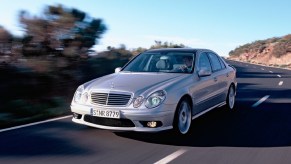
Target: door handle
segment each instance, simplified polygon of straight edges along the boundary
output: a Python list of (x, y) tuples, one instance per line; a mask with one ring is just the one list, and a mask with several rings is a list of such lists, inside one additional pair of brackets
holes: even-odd
[(214, 77), (214, 81), (217, 82), (217, 77)]

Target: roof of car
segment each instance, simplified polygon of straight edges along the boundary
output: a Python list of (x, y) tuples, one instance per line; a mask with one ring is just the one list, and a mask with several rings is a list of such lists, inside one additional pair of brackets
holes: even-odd
[(207, 51), (212, 51), (207, 49), (191, 48), (162, 48), (160, 49), (153, 49), (145, 51), (147, 52), (166, 52), (170, 51), (185, 52), (195, 52), (204, 50)]

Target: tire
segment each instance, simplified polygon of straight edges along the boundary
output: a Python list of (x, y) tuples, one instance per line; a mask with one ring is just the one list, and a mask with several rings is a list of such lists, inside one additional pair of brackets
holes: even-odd
[(175, 115), (174, 120), (174, 129), (175, 133), (182, 135), (183, 135), (187, 134), (190, 130), (192, 120), (192, 116), (191, 112), (192, 110), (190, 106), (188, 101), (186, 99), (182, 99), (182, 101), (178, 104)]
[(235, 90), (235, 88), (232, 84), (229, 88), (227, 95), (225, 108), (228, 110), (230, 110), (234, 109), (235, 99), (235, 93), (236, 95)]

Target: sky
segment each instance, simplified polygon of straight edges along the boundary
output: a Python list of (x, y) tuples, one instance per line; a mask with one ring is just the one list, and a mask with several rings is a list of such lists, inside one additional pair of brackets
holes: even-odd
[(205, 48), (213, 50), (222, 56), (227, 56), (230, 51), (241, 45), (259, 40), (286, 35), (291, 33), (291, 12), (290, 8), (291, 4), (291, 0), (212, 0), (121, 0), (41, 0), (0, 0), (0, 26), (2, 26), (15, 35), (22, 35), (23, 33), (18, 20), (18, 14), (20, 10), (25, 10), (29, 12), (33, 15), (39, 15), (47, 5), (63, 4), (66, 7), (79, 9), (89, 14), (91, 17), (103, 19), (108, 28), (107, 32), (103, 35), (101, 40), (94, 47), (95, 50), (100, 51), (105, 50), (107, 46), (119, 47), (121, 44), (125, 44), (127, 48), (131, 49), (141, 47), (149, 48), (153, 44), (155, 40), (171, 42), (177, 44), (181, 43), (189, 47), (196, 48)]

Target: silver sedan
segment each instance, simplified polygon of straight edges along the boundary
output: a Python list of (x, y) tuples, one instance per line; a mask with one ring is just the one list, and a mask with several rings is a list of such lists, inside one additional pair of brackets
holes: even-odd
[(132, 131), (155, 132), (172, 129), (181, 134), (185, 134), (189, 132), (192, 120), (209, 111), (217, 107), (223, 106), (229, 109), (234, 109), (237, 82), (236, 81), (236, 70), (230, 66), (220, 57), (215, 52), (205, 49), (192, 49), (177, 48), (173, 49), (162, 49), (150, 50), (140, 54), (134, 58), (122, 68), (116, 68), (115, 73), (98, 78), (88, 82), (78, 87), (71, 104), (71, 110), (73, 113), (73, 122), (102, 129)]

